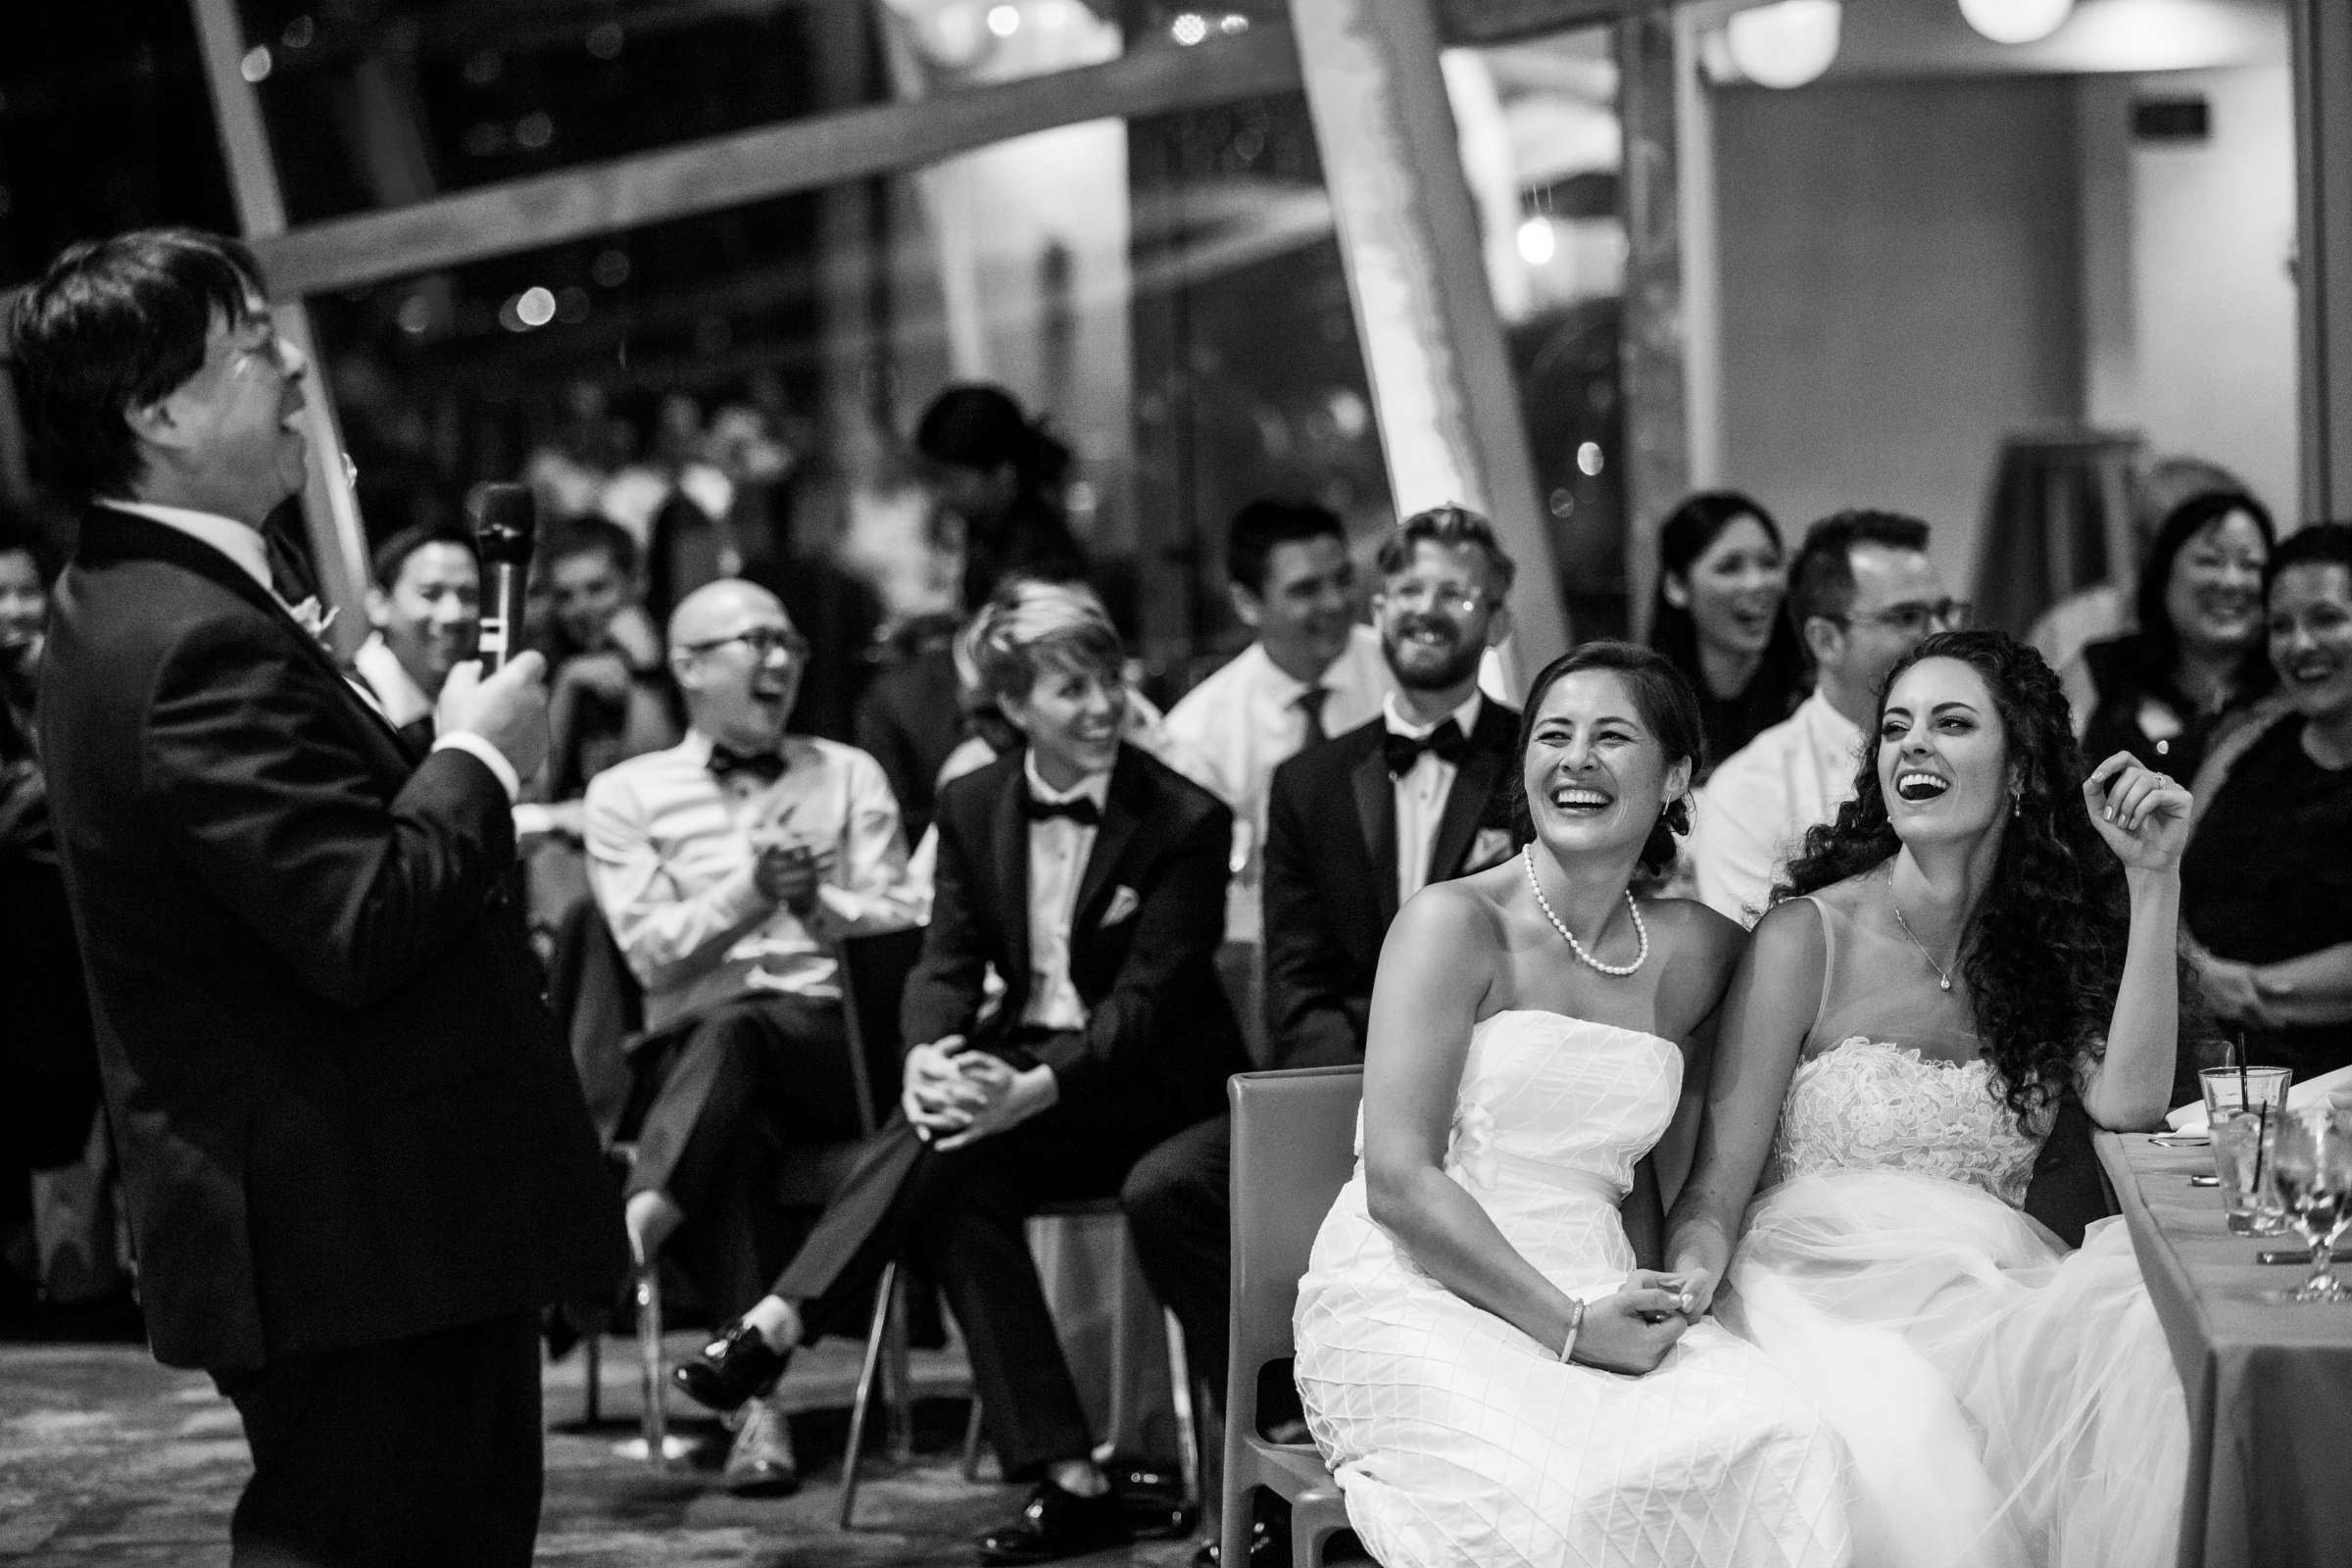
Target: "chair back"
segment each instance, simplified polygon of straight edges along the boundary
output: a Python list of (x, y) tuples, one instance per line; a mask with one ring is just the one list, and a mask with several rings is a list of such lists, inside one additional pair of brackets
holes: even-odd
[(835, 943), (852, 1066), (864, 1130), (870, 1135), (889, 1115), (899, 1094), (904, 1044), (901, 1029), (901, 1002), (906, 978), (921, 955), (925, 929), (912, 927), (903, 930), (843, 938)]
[(1226, 1407), (1229, 1441), (1255, 1432), (1258, 1378), (1263, 1365), (1293, 1356), (1292, 1317), (1313, 1241), (1335, 1199), (1353, 1171), (1354, 1126), (1362, 1090), (1362, 1068), (1349, 1065), (1237, 1074), (1228, 1081), (1233, 1116), (1231, 1178), (1231, 1354)]

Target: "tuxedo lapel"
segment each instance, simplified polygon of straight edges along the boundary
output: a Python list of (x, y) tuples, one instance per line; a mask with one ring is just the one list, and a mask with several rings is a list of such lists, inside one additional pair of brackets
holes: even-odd
[(218, 585), (269, 616), (327, 674), (348, 702), (365, 712), (372, 726), (413, 768), (416, 759), (396, 729), (352, 685), (351, 678), (315, 636), (295, 619), (284, 605), (236, 564), (207, 543), (152, 519), (99, 506), (86, 510), (75, 557), (94, 565), (109, 562), (147, 559), (177, 566)]
[(1148, 785), (1132, 750), (1123, 744), (1113, 770), (1100, 826), (1081, 879), (1073, 915), (1072, 948), (1082, 934), (1095, 928), (1102, 912), (1099, 906), (1107, 895), (1112, 875), (1143, 817)]
[(1022, 770), (1016, 766), (996, 799), (990, 837), (999, 928), (1003, 932), (1006, 967), (1002, 977), (1007, 986), (1024, 994), (1030, 981), (1029, 827), (1023, 805), (1028, 788)]
[(1482, 702), (1470, 748), (1458, 765), (1435, 836), (1425, 880), (1432, 882), (1451, 879), (1460, 874), (1479, 826), (1487, 824), (1488, 808), (1515, 742), (1515, 721), (1493, 700)]
[(1397, 911), (1397, 841), (1394, 785), (1387, 768), (1382, 738), (1386, 730), (1375, 722), (1367, 750), (1350, 770), (1349, 777), (1358, 822), (1373, 874), (1374, 888), (1383, 929)]

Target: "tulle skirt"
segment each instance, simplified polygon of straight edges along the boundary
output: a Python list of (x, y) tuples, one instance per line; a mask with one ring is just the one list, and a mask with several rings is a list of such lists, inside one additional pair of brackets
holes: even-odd
[(2188, 1447), (2183, 1393), (2121, 1220), (2100, 1221), (2071, 1254), (2036, 1223), (1975, 1186), (1911, 1173), (1844, 1171), (1801, 1176), (1763, 1193), (1751, 1207), (1717, 1308), (1726, 1325), (1762, 1348), (1813, 1396), (1844, 1440), (1854, 1465), (1850, 1513), (1857, 1568), (2146, 1568), (2175, 1560)]

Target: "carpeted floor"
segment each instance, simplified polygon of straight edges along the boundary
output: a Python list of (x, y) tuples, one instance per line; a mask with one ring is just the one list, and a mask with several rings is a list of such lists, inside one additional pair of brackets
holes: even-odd
[[(606, 1341), (601, 1425), (582, 1428), (584, 1357), (576, 1351), (547, 1372), (548, 1476), (538, 1562), (589, 1568), (912, 1568), (973, 1563), (969, 1538), (1017, 1509), (1023, 1491), (995, 1484), (985, 1457), (982, 1484), (966, 1483), (959, 1468), (966, 1376), (954, 1350), (914, 1355), (915, 1460), (901, 1468), (871, 1457), (861, 1473), (857, 1530), (842, 1533), (834, 1522), (858, 1346), (829, 1343), (794, 1362), (795, 1437), (808, 1485), (796, 1497), (739, 1501), (715, 1484), (727, 1435), (709, 1419), (680, 1414), (674, 1427), (698, 1451), (662, 1472), (614, 1451), (637, 1426), (632, 1342)], [(0, 1344), (0, 1560), (75, 1568), (146, 1564), (224, 1568), (227, 1517), (249, 1468), (236, 1413), (203, 1376), (160, 1368), (139, 1345)], [(1130, 1568), (1177, 1568), (1191, 1559), (1193, 1541), (1151, 1543), (1078, 1561)], [(675, 1336), (670, 1359), (692, 1352), (696, 1336)]]

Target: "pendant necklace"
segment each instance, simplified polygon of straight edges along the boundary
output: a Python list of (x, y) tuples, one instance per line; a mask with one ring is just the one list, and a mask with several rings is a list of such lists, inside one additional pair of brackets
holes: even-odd
[(1952, 980), (1949, 972), (1939, 963), (1913, 933), (1900, 907), (1889, 904), (1899, 928), (1904, 935), (1937, 973), (1940, 990), (1947, 993), (1952, 990)]
[(1579, 959), (1596, 971), (1614, 977), (1628, 976), (1640, 969), (1646, 960), (1650, 951), (1645, 925), (1630, 888), (1626, 890), (1625, 897), (1639, 939), (1639, 952), (1631, 963), (1620, 965), (1605, 964), (1588, 952), (1551, 907), (1539, 883), (1531, 843), (1523, 853), (1522, 858), (1531, 890), (1542, 911)]

